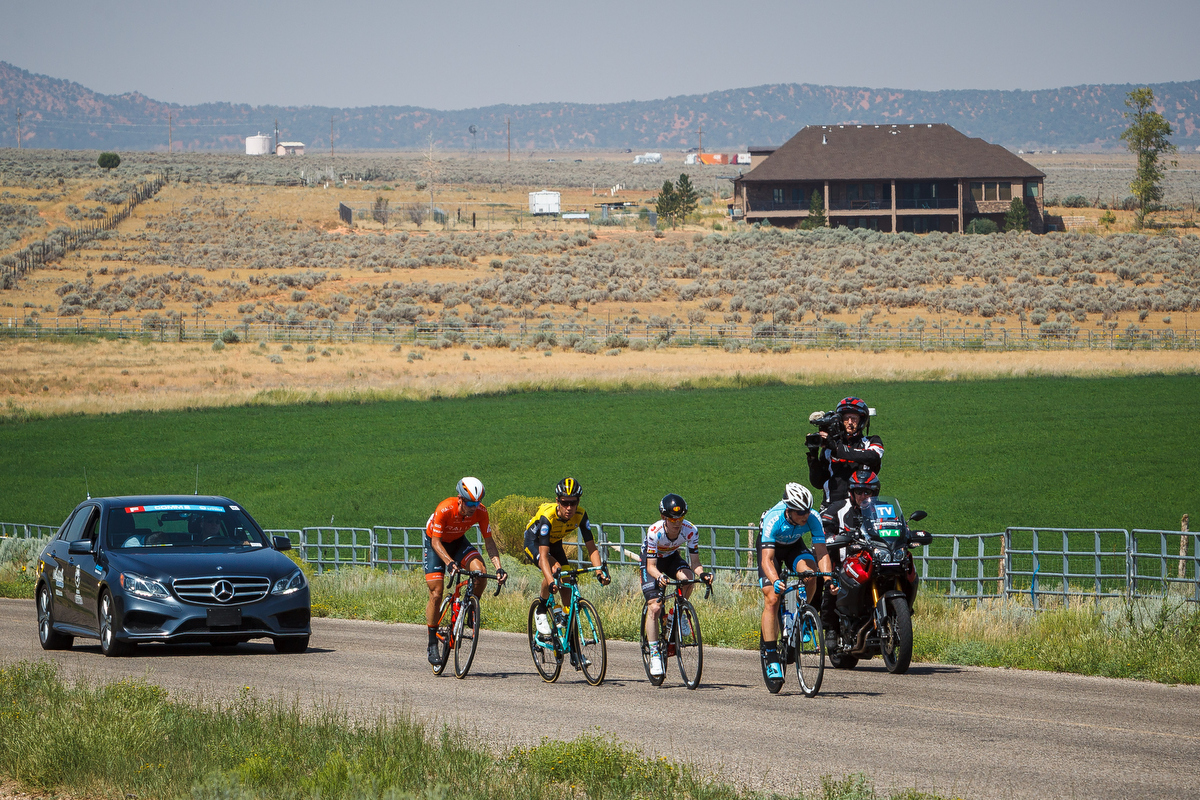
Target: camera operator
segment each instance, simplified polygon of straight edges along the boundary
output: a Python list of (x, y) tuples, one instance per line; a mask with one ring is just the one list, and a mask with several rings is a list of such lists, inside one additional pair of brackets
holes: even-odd
[[(833, 413), (815, 412), (809, 417), (810, 422), (818, 427), (818, 432), (806, 436), (807, 454), (811, 485), (822, 488), (823, 500), (820, 510), (821, 521), (827, 539), (835, 539), (843, 525), (845, 515), (851, 509), (850, 484), (855, 472), (865, 467), (874, 473), (879, 473), (884, 449), (880, 437), (869, 435), (870, 409), (862, 399), (850, 396), (841, 400)], [(833, 614), (833, 598), (826, 593), (821, 606), (823, 618)], [(835, 568), (840, 566), (842, 555), (841, 548), (829, 551)]]

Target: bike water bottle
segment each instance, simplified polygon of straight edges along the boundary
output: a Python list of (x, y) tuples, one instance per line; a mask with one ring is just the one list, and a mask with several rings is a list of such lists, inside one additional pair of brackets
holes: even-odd
[(785, 631), (791, 629), (793, 618), (793, 612), (785, 608), (782, 613), (782, 624)]

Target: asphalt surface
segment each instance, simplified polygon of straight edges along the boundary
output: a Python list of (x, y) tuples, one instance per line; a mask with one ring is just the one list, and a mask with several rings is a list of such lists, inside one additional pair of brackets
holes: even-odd
[(458, 724), (494, 746), (504, 747), (600, 731), (748, 787), (784, 792), (818, 787), (821, 775), (866, 774), (880, 790), (908, 787), (968, 798), (1123, 798), (1200, 797), (1200, 688), (1025, 671), (915, 664), (905, 676), (889, 675), (877, 657), (848, 672), (827, 668), (820, 695), (810, 699), (800, 694), (793, 672), (780, 695), (771, 696), (763, 686), (757, 652), (706, 648), (702, 686), (693, 692), (683, 688), (673, 660), (664, 686), (655, 688), (646, 680), (636, 644), (610, 641), (607, 680), (592, 688), (567, 664), (556, 684), (545, 684), (534, 670), (524, 635), (482, 631), (474, 666), (465, 680), (430, 674), (422, 626), (317, 618), (309, 651), (302, 655), (277, 655), (266, 640), (235, 647), (143, 645), (132, 658), (104, 659), (94, 641), (78, 640), (70, 652), (45, 652), (38, 647), (34, 602), (0, 599), (0, 663), (49, 659), (60, 663), (64, 677), (108, 680), (134, 675), (164, 686), (176, 696), (209, 700), (235, 696), (248, 685), (260, 697), (278, 697), (303, 704), (336, 703), (358, 716), (411, 712), (432, 722)]

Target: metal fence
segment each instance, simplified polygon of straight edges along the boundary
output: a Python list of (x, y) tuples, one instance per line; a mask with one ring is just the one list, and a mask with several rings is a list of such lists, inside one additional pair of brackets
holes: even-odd
[(932, 351), (1146, 350), (1200, 350), (1200, 331), (1164, 329), (1089, 330), (1054, 322), (1035, 327), (949, 327), (912, 330), (826, 321), (794, 325), (770, 324), (684, 324), (676, 322), (653, 324), (498, 323), (484, 326), (419, 320), (334, 321), (330, 320), (222, 322), (153, 313), (145, 318), (0, 316), (0, 336), (25, 339), (86, 335), (120, 338), (148, 337), (160, 341), (212, 341), (231, 329), (241, 340), (296, 344), (373, 343), (420, 346), (478, 345), (483, 346), (566, 346), (623, 347), (638, 343), (687, 347), (760, 346), (765, 348)]
[[(1158, 598), (1169, 596), (1200, 604), (1200, 533), (1138, 529), (1086, 529), (1011, 527), (1002, 532), (975, 534), (934, 534), (933, 543), (913, 551), (918, 573), (924, 582), (955, 599), (980, 601), (1028, 594), (1034, 607), (1115, 598)], [(287, 536), (300, 556), (321, 572), (354, 565), (394, 571), (422, 567), (424, 527), (408, 526), (343, 527), (317, 526), (298, 529), (269, 529), (266, 534)], [(751, 582), (757, 573), (753, 526), (698, 525), (701, 536), (700, 559), (705, 566)], [(592, 525), (608, 564), (620, 567), (638, 567), (647, 524), (606, 523)], [(33, 538), (54, 535), (58, 526), (0, 522), (0, 538)], [(564, 544), (574, 548), (573, 563), (586, 564), (586, 549), (580, 535)], [(482, 537), (477, 527), (468, 533), (483, 553)]]

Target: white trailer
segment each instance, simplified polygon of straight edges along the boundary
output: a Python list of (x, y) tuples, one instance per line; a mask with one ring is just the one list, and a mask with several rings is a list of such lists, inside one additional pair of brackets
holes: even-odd
[(559, 214), (561, 206), (561, 196), (560, 192), (543, 190), (529, 193), (529, 210), (530, 214), (538, 215), (543, 214)]
[(662, 153), (657, 153), (648, 152), (644, 154), (636, 156), (633, 161), (634, 164), (656, 164), (662, 162)]

